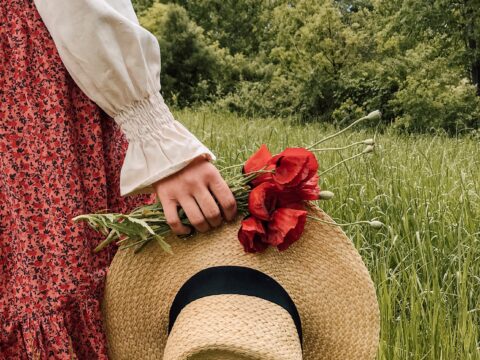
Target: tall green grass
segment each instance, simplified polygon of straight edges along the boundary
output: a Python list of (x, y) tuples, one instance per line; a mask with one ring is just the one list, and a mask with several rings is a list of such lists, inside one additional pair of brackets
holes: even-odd
[[(387, 225), (379, 231), (363, 226), (356, 226), (345, 229), (364, 259), (375, 284), (381, 312), (381, 337), (378, 359), (446, 359), (480, 359), (480, 145), (478, 139), (419, 136), (400, 136), (392, 133), (376, 134), (372, 131), (353, 130), (322, 145), (330, 147), (346, 145), (355, 141), (376, 137), (376, 152), (334, 169), (321, 180), (321, 188), (333, 191), (336, 196), (332, 201), (318, 204), (335, 219), (346, 222), (377, 218)], [(307, 146), (334, 130), (319, 124), (302, 125), (289, 120), (271, 119), (252, 119), (203, 109), (178, 111), (174, 114), (218, 156), (217, 165), (223, 166), (241, 163), (265, 142), (274, 153), (288, 146)], [(363, 149), (359, 147), (340, 152), (317, 153), (321, 168), (326, 169), (337, 162)]]

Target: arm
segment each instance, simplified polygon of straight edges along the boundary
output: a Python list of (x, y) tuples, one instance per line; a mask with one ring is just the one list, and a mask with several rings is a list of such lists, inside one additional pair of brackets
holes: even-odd
[(129, 145), (120, 174), (120, 191), (122, 196), (140, 193), (150, 193), (155, 191), (153, 184), (183, 169), (195, 159), (202, 155), (208, 160), (216, 160), (216, 156), (179, 122), (175, 120), (160, 93), (160, 51), (157, 39), (149, 32), (139, 25), (130, 0), (35, 0), (36, 7), (55, 43), (62, 61), (73, 79), (82, 91), (118, 123), (128, 139)]

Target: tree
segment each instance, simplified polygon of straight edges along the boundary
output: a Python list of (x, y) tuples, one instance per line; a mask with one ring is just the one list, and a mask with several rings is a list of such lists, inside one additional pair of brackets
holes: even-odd
[(409, 0), (388, 2), (383, 0), (374, 3), (379, 13), (388, 17), (392, 31), (399, 32), (406, 35), (413, 41), (408, 48), (413, 47), (418, 40), (428, 42), (437, 37), (441, 37), (443, 41), (438, 49), (457, 55), (456, 63), (462, 63), (470, 78), (477, 88), (477, 94), (480, 96), (480, 0), (439, 0), (421, 1)]
[(246, 0), (198, 0), (194, 1), (180, 0), (166, 0), (164, 2), (175, 3), (185, 8), (193, 21), (205, 30), (206, 35), (211, 39), (218, 42), (221, 48), (229, 49), (231, 54), (241, 53), (247, 55), (256, 53), (262, 40), (262, 34), (265, 24), (262, 18), (263, 12), (270, 8), (270, 1)]
[(183, 106), (208, 99), (215, 91), (218, 81), (219, 54), (220, 50), (209, 39), (204, 36), (204, 30), (189, 19), (187, 12), (183, 7), (173, 4), (154, 3), (140, 18), (141, 24), (157, 37), (161, 49), (162, 87), (165, 97), (179, 106)]
[(345, 123), (374, 109), (382, 110), (385, 125), (392, 124), (399, 129), (412, 132), (445, 130), (453, 133), (479, 127), (480, 118), (479, 53), (479, 0), (270, 0), (261, 1), (253, 0), (137, 0), (136, 5), (141, 12), (140, 22), (157, 36), (162, 52), (162, 87), (168, 98), (181, 106), (214, 100), (218, 106), (251, 115), (295, 116), (305, 121), (329, 121)]

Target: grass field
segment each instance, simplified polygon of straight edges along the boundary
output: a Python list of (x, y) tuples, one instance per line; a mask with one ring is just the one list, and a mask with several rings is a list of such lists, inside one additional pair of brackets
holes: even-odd
[[(337, 194), (333, 200), (318, 204), (336, 220), (345, 222), (377, 218), (387, 225), (379, 231), (362, 226), (354, 226), (345, 229), (365, 261), (375, 284), (381, 312), (381, 339), (378, 359), (406, 359), (480, 359), (480, 144), (478, 139), (461, 139), (427, 136), (408, 137), (388, 133), (376, 135), (376, 152), (338, 167), (322, 178), (321, 187)], [(274, 154), (288, 146), (306, 146), (330, 133), (334, 130), (318, 124), (299, 125), (292, 121), (273, 119), (248, 119), (229, 114), (217, 113), (206, 110), (175, 111), (177, 118), (202, 140), (218, 157), (217, 164), (221, 166), (240, 163), (253, 153), (261, 143), (266, 143)], [(341, 146), (375, 136), (372, 131), (350, 131), (322, 145), (326, 147)], [(340, 160), (361, 151), (363, 147), (337, 152), (320, 153), (318, 157), (321, 168), (326, 169)]]

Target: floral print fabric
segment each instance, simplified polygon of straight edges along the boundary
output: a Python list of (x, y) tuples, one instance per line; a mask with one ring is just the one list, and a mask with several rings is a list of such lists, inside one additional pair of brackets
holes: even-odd
[(107, 359), (107, 347), (100, 310), (106, 272), (116, 250), (114, 246), (95, 255), (91, 250), (104, 238), (83, 223), (74, 223), (70, 220), (77, 215), (107, 209), (118, 212), (128, 212), (138, 205), (155, 202), (155, 194), (149, 194), (121, 197), (119, 190), (119, 174), (127, 147), (127, 140), (117, 124), (78, 88), (63, 65), (54, 44), (35, 7), (32, 0), (1, 0), (0, 5), (0, 347), (0, 359)]

